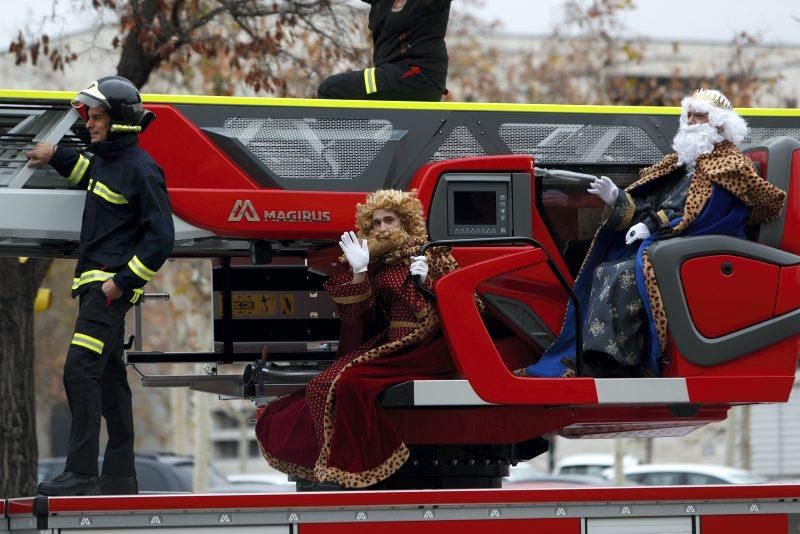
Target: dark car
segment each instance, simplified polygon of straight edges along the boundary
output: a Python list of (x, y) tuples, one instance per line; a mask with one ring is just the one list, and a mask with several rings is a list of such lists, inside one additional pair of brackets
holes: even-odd
[[(182, 456), (166, 453), (137, 454), (135, 459), (137, 478), (140, 492), (192, 492), (193, 482), (194, 458), (190, 456)], [(283, 487), (267, 484), (231, 484), (224, 475), (209, 465), (208, 478), (209, 492), (222, 493), (242, 493), (288, 491), (293, 491), (293, 488)], [(54, 458), (40, 459), (38, 466), (38, 481), (50, 480), (63, 471), (66, 459), (62, 457)], [(98, 463), (102, 465), (102, 457)]]

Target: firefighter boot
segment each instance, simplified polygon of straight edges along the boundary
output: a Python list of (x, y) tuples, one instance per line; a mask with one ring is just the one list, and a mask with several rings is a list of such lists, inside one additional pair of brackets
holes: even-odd
[(122, 475), (102, 474), (99, 479), (99, 486), (101, 494), (106, 495), (134, 495), (138, 494), (138, 485), (136, 476), (132, 475)]
[(39, 484), (37, 490), (38, 494), (50, 496), (100, 495), (100, 488), (97, 475), (86, 475), (69, 471), (65, 471), (56, 477), (51, 481), (46, 481)]

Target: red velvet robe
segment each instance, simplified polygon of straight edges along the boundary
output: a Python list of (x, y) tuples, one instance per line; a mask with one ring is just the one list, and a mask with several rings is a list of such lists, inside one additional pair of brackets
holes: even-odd
[(330, 367), (312, 380), (305, 389), (271, 402), (259, 411), (256, 433), (264, 458), (276, 469), (307, 480), (333, 482), (349, 488), (367, 487), (383, 480), (398, 470), (410, 455), (376, 398), (387, 387), (410, 380), (451, 378), (455, 370), (443, 339), (438, 334), (438, 318), (435, 310), (416, 289), (408, 276), (408, 266), (405, 262), (394, 265), (382, 265), (370, 271), (365, 281), (359, 284), (351, 284), (352, 276), (350, 272), (331, 278), (324, 286), (336, 302), (342, 322), (339, 356)]

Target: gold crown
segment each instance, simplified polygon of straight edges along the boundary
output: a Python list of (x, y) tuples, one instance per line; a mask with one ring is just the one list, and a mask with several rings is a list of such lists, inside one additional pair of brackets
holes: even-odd
[(716, 90), (702, 88), (695, 91), (692, 96), (692, 99), (700, 100), (708, 103), (716, 107), (727, 110), (732, 110), (732, 104), (723, 94)]

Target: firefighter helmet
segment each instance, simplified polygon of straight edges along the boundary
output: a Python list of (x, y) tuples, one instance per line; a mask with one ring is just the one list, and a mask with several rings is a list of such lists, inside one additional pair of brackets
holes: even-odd
[(138, 133), (142, 131), (154, 117), (152, 113), (144, 109), (139, 91), (128, 79), (120, 76), (107, 76), (92, 82), (89, 87), (79, 92), (71, 102), (85, 120), (88, 115), (88, 108), (103, 107), (108, 111), (111, 119), (111, 132), (127, 132)]

